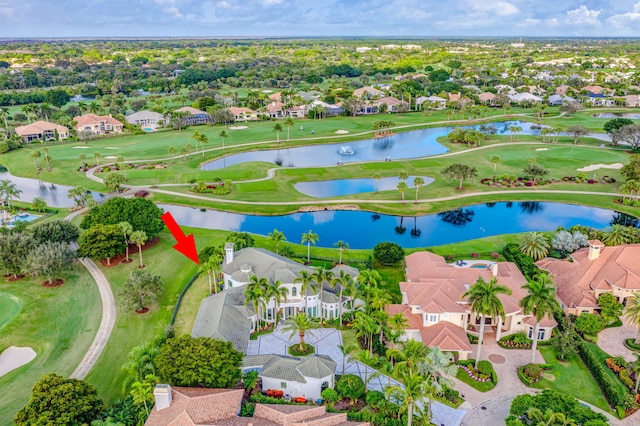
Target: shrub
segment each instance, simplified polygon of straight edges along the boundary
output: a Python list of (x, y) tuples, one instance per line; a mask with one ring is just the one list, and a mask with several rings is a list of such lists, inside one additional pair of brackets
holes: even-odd
[(399, 245), (395, 243), (389, 242), (381, 242), (376, 245), (373, 252), (373, 256), (376, 261), (384, 265), (393, 265), (398, 263), (404, 258), (405, 254), (404, 249)]
[(604, 364), (592, 350), (587, 343), (580, 341), (577, 343), (578, 354), (585, 364), (599, 385), (605, 397), (611, 406), (614, 407), (623, 403), (626, 393), (619, 388), (613, 380), (607, 373)]
[(378, 408), (386, 402), (386, 398), (384, 394), (382, 392), (378, 391), (370, 391), (366, 393), (365, 402), (372, 407), (377, 408)]
[(543, 371), (539, 365), (529, 363), (522, 368), (523, 375), (529, 383), (535, 383), (541, 380)]
[(328, 388), (323, 391), (322, 390), (321, 396), (322, 400), (331, 406), (340, 399), (337, 391), (336, 390), (331, 388)]
[(605, 324), (604, 320), (599, 315), (587, 313), (582, 313), (576, 320), (575, 324), (576, 326), (576, 330), (585, 335), (596, 335), (604, 328)]
[(622, 383), (630, 389), (634, 389), (635, 385), (634, 381), (631, 378), (628, 371), (626, 369), (623, 369), (619, 370), (618, 375)]
[(335, 388), (339, 395), (343, 397), (349, 398), (353, 403), (358, 399), (364, 395), (366, 389), (365, 385), (363, 381), (359, 376), (351, 374), (346, 374), (341, 377), (337, 382)]
[(548, 408), (553, 412), (561, 412), (568, 418), (575, 420), (576, 424), (580, 425), (601, 426), (608, 424), (607, 419), (604, 415), (595, 412), (589, 408), (580, 404), (575, 398), (550, 389), (546, 389), (535, 395), (519, 395), (515, 397), (511, 405), (510, 411), (510, 415), (506, 420), (508, 425), (515, 425), (530, 424), (527, 414), (527, 412), (531, 406), (540, 409), (544, 413)]

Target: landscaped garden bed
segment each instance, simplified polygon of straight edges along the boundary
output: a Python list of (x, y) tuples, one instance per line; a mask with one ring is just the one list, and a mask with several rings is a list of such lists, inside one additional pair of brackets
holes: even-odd
[(455, 377), (482, 392), (486, 392), (496, 387), (498, 379), (497, 375), (492, 365), (489, 361), (483, 360), (478, 363), (478, 369), (474, 368), (475, 360), (469, 360), (465, 361), (459, 361), (457, 364), (458, 370)]
[(508, 349), (531, 349), (532, 341), (523, 333), (517, 333), (510, 336), (505, 337), (500, 339), (498, 343), (501, 347)]
[(288, 348), (288, 353), (293, 356), (303, 356), (310, 355), (315, 353), (315, 348), (312, 344), (305, 343), (300, 347), (301, 345), (296, 343)]

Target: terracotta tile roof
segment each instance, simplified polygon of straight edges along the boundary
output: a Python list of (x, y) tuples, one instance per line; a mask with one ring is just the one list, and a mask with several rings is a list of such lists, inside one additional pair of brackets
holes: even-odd
[(123, 126), (123, 123), (117, 120), (109, 115), (101, 116), (94, 114), (85, 114), (85, 115), (73, 117), (77, 124), (76, 127), (92, 126), (97, 125), (101, 123), (110, 124), (116, 126)]
[(434, 325), (424, 328), (421, 331), (422, 342), (427, 346), (434, 346), (439, 348), (444, 351), (452, 351), (471, 352), (471, 346), (465, 330), (460, 327), (446, 321), (442, 321)]
[(236, 417), (244, 393), (243, 389), (221, 389), (178, 387), (172, 387), (172, 401), (169, 407), (159, 411), (154, 408), (145, 424), (149, 426), (155, 426), (178, 425), (183, 426), (209, 424), (216, 424), (221, 420)]
[(45, 131), (52, 131), (57, 130), (61, 134), (68, 134), (68, 129), (64, 126), (59, 125), (55, 123), (44, 121), (36, 121), (36, 122), (23, 126), (16, 127), (15, 131), (19, 136), (23, 136), (39, 134), (43, 133)]
[(240, 107), (231, 107), (229, 108), (228, 108), (231, 113), (235, 115), (243, 113), (246, 114), (256, 114), (256, 111), (253, 110), (248, 108)]
[(478, 95), (478, 99), (482, 102), (490, 101), (496, 98), (496, 95), (490, 92), (483, 92)]
[(269, 99), (273, 101), (281, 102), (282, 100), (281, 94), (282, 93), (279, 92), (269, 95)]
[[(553, 327), (557, 326), (557, 323), (554, 318), (546, 316), (541, 320), (540, 325), (540, 327), (546, 328)], [(534, 326), (535, 326), (536, 321), (535, 317), (531, 316), (524, 319), (524, 322), (529, 325)]]
[(267, 111), (272, 112), (282, 111), (283, 109), (284, 104), (282, 102), (278, 101), (274, 101), (265, 106), (266, 107)]
[(203, 114), (207, 114), (206, 112), (192, 107), (187, 106), (174, 110), (177, 112), (186, 112), (192, 115)]
[[(594, 294), (594, 290), (610, 290), (614, 287), (631, 290), (640, 290), (640, 244), (627, 245), (615, 246), (601, 248), (599, 256), (591, 261), (588, 257), (589, 248), (581, 248), (572, 255), (573, 262), (548, 258), (535, 262), (540, 268), (548, 270), (552, 274), (558, 290), (558, 297), (567, 308), (598, 307)], [(602, 245), (598, 240), (592, 240), (591, 245)]]
[(391, 316), (399, 313), (403, 315), (408, 321), (408, 329), (418, 330), (422, 328), (423, 324), (420, 314), (415, 314), (411, 313), (411, 309), (408, 305), (396, 304), (392, 304), (385, 307), (385, 311)]

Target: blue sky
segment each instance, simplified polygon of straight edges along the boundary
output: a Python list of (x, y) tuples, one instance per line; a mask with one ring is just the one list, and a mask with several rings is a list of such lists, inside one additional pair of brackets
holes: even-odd
[(438, 36), (640, 36), (640, 0), (369, 0), (0, 0), (0, 37), (165, 36)]

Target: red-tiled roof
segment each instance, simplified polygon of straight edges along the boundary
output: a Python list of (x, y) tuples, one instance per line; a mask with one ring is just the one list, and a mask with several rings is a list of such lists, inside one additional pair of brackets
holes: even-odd
[(471, 346), (466, 333), (465, 330), (460, 327), (446, 321), (442, 321), (434, 325), (424, 328), (421, 331), (422, 342), (427, 346), (434, 346), (439, 348), (444, 351), (450, 351), (471, 352)]
[(98, 125), (101, 123), (109, 124), (117, 126), (123, 126), (123, 123), (117, 120), (109, 115), (104, 116), (100, 116), (95, 114), (85, 114), (85, 115), (73, 117), (77, 124), (76, 128), (77, 127), (91, 126)]
[(229, 418), (236, 417), (243, 395), (243, 390), (181, 387), (172, 387), (172, 401), (169, 407), (159, 411), (153, 409), (146, 423), (147, 426), (156, 426), (177, 425), (184, 426), (210, 424)]
[(55, 123), (44, 121), (36, 121), (36, 122), (23, 126), (16, 127), (15, 131), (19, 136), (23, 136), (39, 134), (43, 133), (45, 131), (52, 131), (56, 130), (62, 134), (68, 134), (68, 129), (64, 126), (59, 125)]

